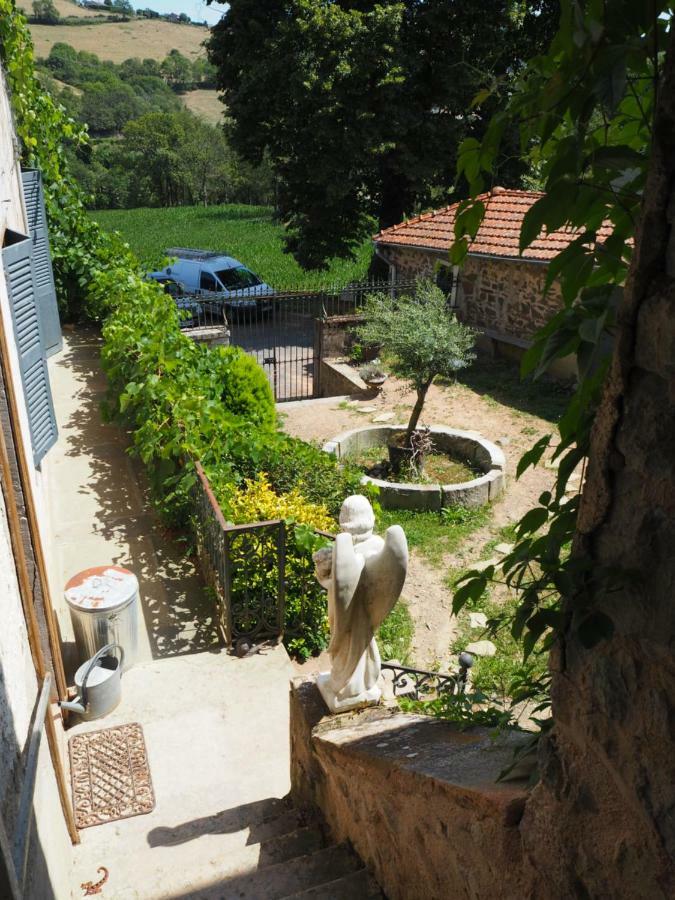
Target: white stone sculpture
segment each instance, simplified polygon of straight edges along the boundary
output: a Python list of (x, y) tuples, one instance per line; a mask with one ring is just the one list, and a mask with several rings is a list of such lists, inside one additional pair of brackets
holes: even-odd
[(331, 637), (329, 649), (333, 669), (318, 676), (318, 686), (330, 712), (335, 713), (378, 703), (381, 697), (381, 689), (378, 683), (381, 667), (380, 657), (374, 634), (398, 600), (405, 580), (408, 562), (407, 540), (401, 526), (395, 525), (386, 530), (385, 539), (373, 534), (375, 519), (371, 505), (365, 496), (355, 495), (344, 500), (339, 518), (341, 530), (331, 548), (324, 548), (314, 554), (317, 581), (328, 590), (328, 608)]

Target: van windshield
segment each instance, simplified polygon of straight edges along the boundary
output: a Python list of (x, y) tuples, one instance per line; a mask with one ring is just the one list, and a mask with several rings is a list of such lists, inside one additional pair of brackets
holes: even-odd
[(256, 286), (262, 283), (260, 279), (245, 267), (241, 266), (215, 272), (215, 274), (225, 289), (232, 290), (244, 289)]

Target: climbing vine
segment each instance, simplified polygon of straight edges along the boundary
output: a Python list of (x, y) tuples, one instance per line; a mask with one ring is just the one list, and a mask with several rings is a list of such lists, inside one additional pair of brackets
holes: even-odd
[[(617, 310), (628, 271), (646, 177), (660, 67), (673, 8), (672, 2), (637, 3), (632, 0), (562, 0), (560, 25), (547, 54), (531, 60), (487, 128), (484, 140), (466, 139), (459, 148), (458, 173), (468, 186), (469, 198), (460, 205), (452, 260), (460, 265), (486, 211), (480, 195), (489, 187), (503, 135), (515, 126), (519, 130), (521, 151), (543, 180), (545, 193), (526, 214), (520, 236), (521, 253), (541, 232), (570, 227), (576, 238), (549, 264), (545, 291), (557, 282), (562, 293), (563, 307), (537, 335), (523, 359), (522, 374), (537, 377), (555, 360), (575, 353), (579, 371), (577, 388), (558, 425), (558, 434), (543, 437), (519, 460), (517, 478), (550, 450), (558, 470), (554, 485), (518, 523), (516, 543), (499, 568), (493, 566), (460, 579), (454, 595), (455, 612), (482, 595), (490, 582), (503, 583), (518, 594), (514, 613), (491, 619), (489, 629), (509, 628), (522, 645), (525, 662), (533, 652), (545, 653), (556, 645), (564, 668), (563, 633), (573, 610), (580, 640), (589, 648), (613, 633), (612, 618), (597, 609), (599, 597), (608, 595), (631, 573), (593, 569), (583, 555), (573, 552), (579, 496), (566, 497), (571, 475), (587, 459), (591, 427), (610, 359)], [(513, 702), (538, 701), (537, 711), (547, 708), (550, 677), (531, 679), (525, 673), (513, 692)], [(497, 83), (474, 99), (474, 110), (502, 86)], [(568, 600), (564, 613), (560, 598)]]
[[(287, 548), (287, 571), (292, 579), (309, 567), (314, 537), (309, 526), (324, 528), (333, 520), (345, 495), (359, 491), (360, 473), (338, 465), (333, 457), (279, 430), (273, 397), (265, 374), (255, 361), (238, 348), (209, 348), (195, 343), (181, 332), (177, 305), (157, 285), (144, 279), (138, 261), (118, 235), (105, 233), (86, 213), (81, 193), (69, 174), (63, 146), (68, 142), (85, 143), (88, 137), (41, 88), (34, 72), (33, 50), (25, 18), (16, 11), (12, 0), (0, 0), (0, 61), (6, 73), (23, 164), (42, 171), (57, 289), (63, 312), (72, 317), (88, 316), (103, 323), (103, 364), (109, 383), (108, 413), (123, 418), (132, 435), (133, 447), (146, 466), (157, 505), (173, 525), (184, 529), (188, 521), (190, 492), (196, 481), (193, 460), (201, 461), (226, 516), (237, 522), (259, 511), (263, 486), (265, 515), (294, 523), (295, 543)], [(305, 656), (325, 647), (325, 606), (319, 598), (304, 619), (305, 630), (294, 640), (290, 650)], [(264, 483), (252, 480), (265, 473)], [(286, 613), (294, 614), (289, 602)]]

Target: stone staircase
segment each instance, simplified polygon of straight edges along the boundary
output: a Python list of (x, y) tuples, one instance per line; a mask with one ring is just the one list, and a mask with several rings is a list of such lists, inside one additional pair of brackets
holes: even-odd
[(181, 900), (286, 900), (384, 900), (384, 896), (358, 856), (348, 843), (332, 843), (326, 828), (317, 815), (294, 806), (287, 800), (270, 800), (247, 824), (248, 832), (247, 845), (229, 862), (236, 873), (219, 882), (181, 896)]

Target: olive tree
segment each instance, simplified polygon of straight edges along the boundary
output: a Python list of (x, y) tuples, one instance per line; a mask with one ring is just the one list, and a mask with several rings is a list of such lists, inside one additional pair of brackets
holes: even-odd
[(459, 322), (453, 309), (449, 307), (444, 293), (430, 280), (423, 279), (417, 282), (413, 295), (394, 297), (384, 292), (368, 295), (364, 312), (365, 323), (357, 329), (360, 338), (369, 343), (380, 345), (383, 353), (389, 358), (391, 371), (412, 384), (417, 394), (405, 435), (405, 446), (409, 447), (420, 418), (429, 388), (437, 376), (452, 376), (475, 360), (474, 346), (475, 331)]

